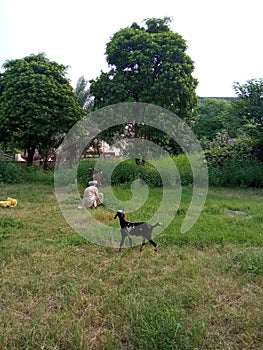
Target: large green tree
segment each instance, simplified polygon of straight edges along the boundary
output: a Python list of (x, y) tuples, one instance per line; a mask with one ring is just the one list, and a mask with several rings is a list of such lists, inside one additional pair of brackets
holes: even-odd
[(47, 59), (43, 53), (29, 56), (22, 59), (17, 59), (8, 61), (3, 65), (4, 71), (0, 78), (0, 132), (1, 140), (5, 145), (12, 144), (20, 148), (26, 149), (28, 153), (28, 165), (32, 164), (35, 149), (38, 148), (44, 159), (46, 159), (50, 149), (58, 147), (62, 140), (65, 133), (80, 119), (84, 116), (84, 111), (78, 103), (75, 95), (69, 81), (66, 77), (67, 67)]
[[(102, 72), (100, 76), (95, 80), (91, 80), (90, 91), (94, 98), (94, 103), (93, 108), (95, 109), (122, 102), (141, 102), (154, 104), (165, 108), (175, 113), (180, 117), (187, 121), (192, 120), (193, 110), (197, 103), (197, 98), (195, 90), (197, 85), (197, 81), (192, 75), (194, 68), (193, 60), (186, 53), (187, 46), (185, 41), (182, 36), (170, 29), (170, 24), (171, 20), (168, 16), (163, 19), (153, 18), (145, 20), (142, 27), (135, 23), (129, 27), (121, 29), (113, 35), (110, 41), (106, 46), (106, 59), (110, 68), (108, 72)], [(135, 119), (134, 128), (135, 137), (140, 137), (140, 131), (143, 136), (155, 141), (159, 140), (159, 144), (169, 143), (167, 137), (157, 130), (143, 127), (137, 125)], [(110, 133), (104, 137), (109, 140)], [(113, 132), (116, 133), (116, 127)]]
[(171, 19), (167, 17), (163, 19), (158, 19), (154, 18), (145, 20), (145, 26), (141, 27), (134, 22), (131, 27), (122, 29), (113, 35), (110, 42), (106, 46), (106, 58), (110, 68), (109, 72), (102, 72), (100, 76), (95, 80), (91, 82), (90, 90), (94, 97), (94, 107), (99, 108), (115, 103), (132, 101), (139, 102), (153, 103), (172, 111), (181, 117), (186, 119), (192, 117), (192, 109), (196, 106), (197, 100), (195, 91), (197, 84), (197, 80), (192, 75), (194, 68), (193, 60), (186, 53), (187, 46), (185, 40), (177, 33), (172, 31), (169, 26)]

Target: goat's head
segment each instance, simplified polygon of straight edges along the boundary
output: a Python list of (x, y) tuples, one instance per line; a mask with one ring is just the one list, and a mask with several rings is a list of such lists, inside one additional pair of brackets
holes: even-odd
[(114, 218), (115, 220), (118, 216), (119, 218), (120, 220), (121, 218), (124, 219), (125, 215), (123, 211), (124, 210), (117, 210), (117, 211)]

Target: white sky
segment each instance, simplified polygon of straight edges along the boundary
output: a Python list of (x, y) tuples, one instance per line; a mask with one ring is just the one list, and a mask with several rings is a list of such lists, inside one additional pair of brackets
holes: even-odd
[(86, 80), (94, 79), (99, 76), (101, 70), (105, 71), (108, 69), (105, 58), (105, 47), (112, 35), (120, 29), (129, 26), (134, 22), (142, 25), (145, 18), (170, 16), (174, 18), (171, 26), (172, 30), (179, 33), (188, 43), (188, 53), (195, 63), (194, 76), (200, 81), (196, 92), (200, 96), (235, 96), (232, 83), (237, 82), (243, 83), (250, 78), (263, 78), (263, 54), (262, 41), (263, 0), (171, 0), (153, 1), (133, 0), (129, 1), (119, 0), (97, 0), (93, 1), (85, 0), (0, 0), (0, 67), (7, 60), (21, 58), (31, 54), (45, 53), (48, 59), (70, 67), (67, 74), (74, 88), (78, 78), (83, 75)]

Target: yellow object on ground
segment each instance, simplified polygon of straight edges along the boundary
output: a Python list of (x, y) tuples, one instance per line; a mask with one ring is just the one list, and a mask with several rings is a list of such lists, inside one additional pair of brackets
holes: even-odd
[(8, 197), (6, 201), (0, 201), (0, 207), (13, 207), (17, 206), (17, 200), (13, 198), (9, 197)]

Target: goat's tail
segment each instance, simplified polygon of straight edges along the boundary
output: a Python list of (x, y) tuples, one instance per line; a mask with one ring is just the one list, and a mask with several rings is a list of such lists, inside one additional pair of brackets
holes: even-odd
[(162, 226), (162, 223), (158, 223), (152, 226), (152, 228), (154, 228), (158, 226)]

